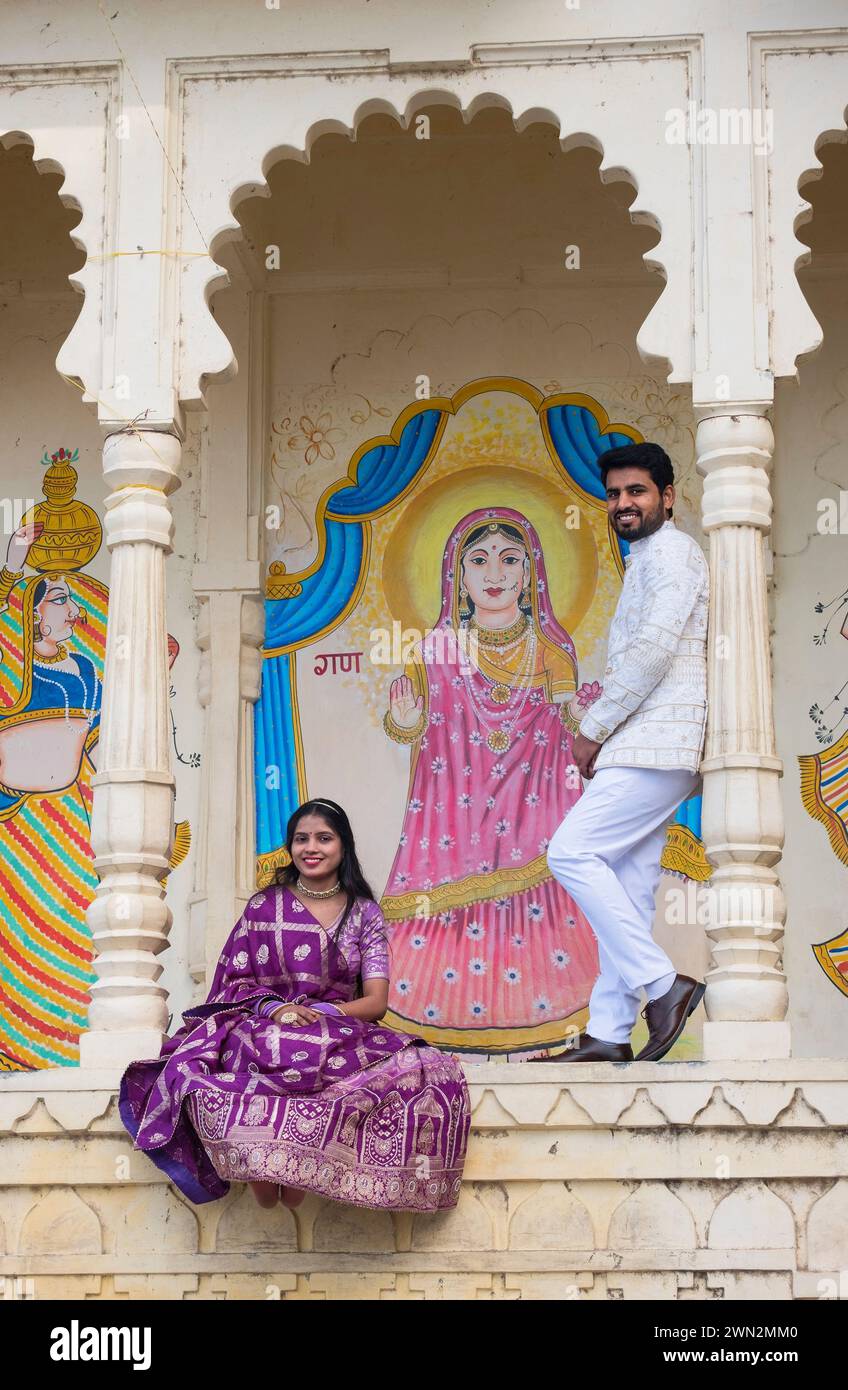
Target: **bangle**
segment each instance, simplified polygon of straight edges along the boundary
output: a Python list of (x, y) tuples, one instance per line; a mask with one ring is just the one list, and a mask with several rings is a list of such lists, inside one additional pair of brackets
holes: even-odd
[(23, 576), (24, 572), (14, 572), (10, 570), (4, 565), (0, 574), (0, 602), (5, 601), (8, 597), (15, 585)]
[(403, 744), (410, 744), (414, 742), (420, 737), (427, 725), (428, 721), (427, 716), (422, 712), (414, 726), (410, 729), (403, 728), (396, 724), (391, 715), (391, 711), (387, 711), (383, 720), (383, 726), (386, 733), (393, 741)]

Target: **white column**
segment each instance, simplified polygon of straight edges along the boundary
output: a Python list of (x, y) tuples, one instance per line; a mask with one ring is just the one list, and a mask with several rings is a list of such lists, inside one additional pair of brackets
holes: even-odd
[(775, 867), (781, 856), (784, 834), (779, 781), (783, 766), (776, 753), (772, 698), (765, 546), (772, 508), (768, 474), (773, 450), (773, 435), (764, 403), (700, 407), (697, 436), (698, 470), (704, 475), (703, 526), (710, 540), (711, 603), (708, 657), (709, 707), (703, 773), (702, 836), (713, 871), (708, 934), (712, 943), (712, 967), (707, 976), (704, 1057), (712, 1060), (783, 1058), (790, 1055), (787, 988), (781, 960), (785, 903)]
[(163, 880), (168, 871), (173, 835), (174, 780), (170, 766), (169, 691), (166, 615), (165, 559), (171, 550), (173, 522), (167, 496), (178, 487), (181, 441), (172, 433), (136, 428), (108, 435), (104, 446), (103, 473), (112, 490), (105, 503), (105, 535), (112, 557), (107, 637), (91, 836), (100, 882), (87, 914), (96, 950), (89, 1029), (80, 1039), (80, 1066), (90, 1068), (123, 1066), (133, 1059), (157, 1056), (168, 1026), (167, 991), (156, 982), (163, 971), (157, 958), (166, 946), (171, 923)]
[[(202, 818), (191, 910), (190, 968), (198, 1001), (205, 999), (220, 951), (248, 898), (255, 892), (255, 825), (253, 759), (253, 706), (259, 694), (261, 675), (261, 646), (264, 634), (264, 606), (256, 590), (202, 590), (196, 573), (195, 588), (201, 599), (197, 639), (201, 652), (199, 695), (206, 712), (201, 798)], [(258, 578), (258, 566), (252, 565), (243, 580), (254, 587)]]

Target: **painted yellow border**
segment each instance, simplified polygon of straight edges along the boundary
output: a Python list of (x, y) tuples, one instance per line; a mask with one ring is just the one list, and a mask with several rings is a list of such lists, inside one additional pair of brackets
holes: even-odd
[[(825, 826), (833, 852), (842, 863), (848, 866), (848, 827), (825, 802), (821, 790), (821, 755), (804, 755), (798, 757), (800, 772), (800, 793), (803, 804), (809, 815)], [(848, 751), (848, 731), (826, 752), (828, 760), (839, 757)]]
[(460, 1029), (442, 1028), (406, 1018), (389, 1009), (381, 1020), (381, 1024), (398, 1032), (423, 1038), (428, 1043), (446, 1050), (505, 1052), (520, 1050), (540, 1050), (552, 1045), (565, 1047), (572, 1038), (574, 1029), (584, 1030), (587, 1023), (589, 1011), (587, 1005), (568, 1016), (542, 1024), (533, 1024), (518, 1028), (478, 1028)]

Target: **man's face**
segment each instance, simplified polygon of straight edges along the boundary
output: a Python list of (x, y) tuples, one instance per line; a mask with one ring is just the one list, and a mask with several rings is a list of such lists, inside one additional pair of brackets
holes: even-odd
[(612, 524), (617, 534), (629, 542), (645, 538), (661, 527), (666, 519), (666, 509), (673, 505), (675, 489), (670, 485), (661, 493), (646, 469), (633, 466), (609, 469), (606, 481), (607, 505)]

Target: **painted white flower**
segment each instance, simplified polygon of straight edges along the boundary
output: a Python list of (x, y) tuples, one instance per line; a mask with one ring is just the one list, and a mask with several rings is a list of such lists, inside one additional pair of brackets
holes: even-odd
[(437, 801), (434, 808), (437, 814), (441, 815), (444, 811), (445, 805), (444, 801)]
[(439, 839), (439, 848), (444, 851), (449, 850), (454, 847), (456, 842), (454, 837), (447, 833), (443, 833)]
[(469, 838), (472, 845), (478, 845), (480, 841), (481, 837), (479, 831), (475, 831), (471, 833)]
[(420, 950), (426, 945), (426, 937), (422, 934), (416, 934), (411, 939), (410, 943), (413, 949)]
[(549, 1013), (551, 1009), (551, 1004), (549, 999), (543, 995), (533, 1001), (533, 1007), (538, 1013), (542, 1014)]
[(404, 848), (408, 842), (408, 837), (407, 832), (403, 831), (399, 837), (399, 845)]
[(540, 921), (544, 915), (544, 908), (540, 903), (528, 903), (527, 910), (527, 916), (532, 921)]
[(423, 801), (419, 798), (411, 798), (408, 804), (409, 812), (418, 813), (423, 809)]
[(405, 872), (399, 872), (395, 877), (396, 884), (401, 887), (410, 881), (411, 876)]
[(487, 1008), (485, 1004), (479, 1001), (473, 1001), (470, 1006), (470, 1013), (472, 1017), (479, 1018), (486, 1014)]
[(423, 1013), (426, 1020), (430, 1022), (434, 1022), (438, 1020), (440, 1016), (440, 1011), (436, 1006), (431, 1003), (425, 1007)]
[(526, 775), (531, 772), (531, 763), (525, 760), (521, 762), (520, 767), (522, 772)]
[(458, 795), (457, 803), (461, 809), (469, 809), (473, 803), (473, 797), (468, 792)]
[(551, 960), (556, 969), (564, 969), (571, 963), (571, 956), (564, 950), (560, 948), (551, 951)]
[(479, 862), (478, 869), (478, 873), (491, 873), (493, 867), (492, 862), (488, 860), (484, 860)]
[(473, 730), (468, 734), (469, 742), (474, 746), (480, 746), (483, 742), (483, 735), (477, 730)]
[(571, 929), (575, 929), (577, 925), (577, 919), (573, 916), (570, 915), (565, 918), (565, 924), (567, 928)]
[(431, 769), (434, 774), (438, 775), (442, 773), (446, 770), (447, 764), (446, 759), (440, 756), (436, 756), (431, 761)]
[(504, 969), (504, 979), (507, 984), (513, 985), (521, 981), (521, 972), (515, 967), (511, 966)]
[(521, 948), (524, 946), (525, 938), (520, 934), (513, 934), (511, 938), (512, 945), (517, 948)]
[(443, 971), (443, 979), (448, 984), (454, 984), (458, 978), (458, 973), (455, 967), (449, 966)]
[(488, 966), (486, 961), (479, 957), (477, 958), (472, 958), (469, 964), (469, 970), (472, 975), (481, 976), (487, 973)]
[(449, 734), (449, 740), (452, 744), (456, 744), (459, 740), (459, 735), (458, 731), (454, 730)]
[(543, 771), (543, 780), (548, 781), (552, 780), (553, 774), (553, 769), (550, 767), (546, 767)]
[(412, 988), (410, 979), (401, 979), (397, 981), (396, 986), (398, 993), (404, 996), (408, 995)]
[(496, 822), (495, 828), (495, 832), (497, 836), (501, 837), (509, 831), (511, 823), (508, 819), (502, 818)]
[(497, 911), (506, 911), (510, 906), (510, 899), (507, 897), (500, 897), (495, 899), (494, 900), (494, 906)]
[(531, 807), (534, 807), (540, 804), (541, 799), (537, 792), (529, 792), (524, 799), (526, 804)]
[(522, 849), (518, 846), (514, 846), (510, 853), (510, 858), (514, 861), (519, 861), (522, 856)]
[(455, 688), (459, 688), (463, 685), (463, 681), (462, 677), (458, 676), (454, 676), (451, 680), (451, 685)]
[(491, 773), (492, 776), (498, 779), (503, 778), (506, 774), (506, 766), (501, 762), (497, 762), (492, 766)]
[(472, 775), (472, 769), (471, 765), (465, 765), (462, 770), (464, 776), (469, 777)]
[(437, 682), (431, 682), (429, 686), (429, 690), (432, 697), (438, 699), (440, 695), (440, 684)]
[(529, 703), (534, 706), (537, 706), (541, 704), (545, 698), (543, 691), (537, 689), (532, 691), (529, 696)]
[(485, 928), (475, 920), (468, 923), (466, 930), (466, 935), (475, 940), (482, 939), (485, 934)]
[(456, 919), (456, 912), (452, 909), (448, 909), (438, 913), (438, 919), (442, 927), (447, 927), (453, 925)]
[(440, 726), (445, 723), (445, 716), (443, 712), (439, 711), (434, 711), (430, 713), (430, 721), (431, 725)]
[(430, 840), (428, 836), (420, 837), (419, 844), (421, 849), (425, 850), (429, 849)]
[(541, 729), (535, 730), (533, 738), (536, 745), (542, 747), (547, 747), (548, 741), (548, 735), (546, 731)]
[(550, 843), (549, 837), (545, 837), (539, 842), (538, 849), (539, 854), (546, 853)]

